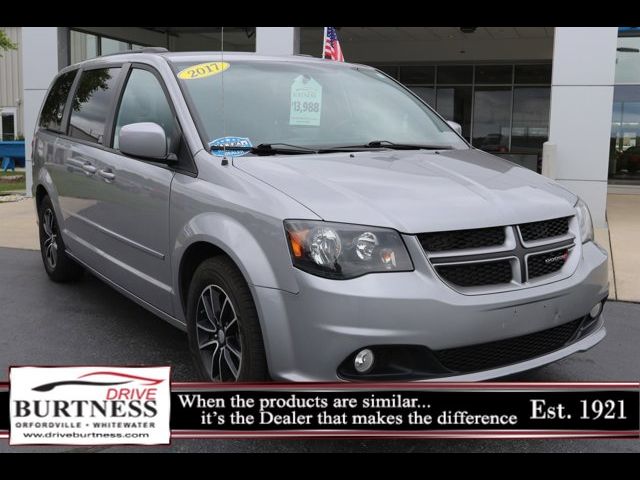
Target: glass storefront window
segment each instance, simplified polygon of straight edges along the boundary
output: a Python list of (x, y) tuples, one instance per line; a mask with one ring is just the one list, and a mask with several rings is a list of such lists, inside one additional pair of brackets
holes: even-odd
[(436, 101), (436, 96), (434, 87), (412, 86), (409, 88), (428, 104), (435, 109)]
[(113, 54), (130, 50), (130, 43), (120, 41), (105, 37), (101, 37), (101, 55)]
[(11, 141), (15, 140), (16, 131), (15, 124), (16, 114), (13, 112), (0, 112), (1, 121), (0, 128), (0, 141)]
[(615, 81), (616, 84), (627, 83), (640, 83), (640, 37), (620, 37), (618, 39), (616, 60)]
[(617, 85), (614, 91), (614, 95), (609, 167), (609, 178), (616, 183), (634, 183), (640, 181), (640, 85)]
[(550, 87), (525, 87), (515, 86), (513, 94), (513, 107), (511, 152), (522, 153), (532, 153), (536, 154), (542, 150), (543, 143), (548, 140), (550, 99)]
[(640, 35), (635, 27), (620, 28), (617, 46), (614, 95), (612, 113), (612, 122), (609, 155), (609, 167), (608, 176), (610, 183), (619, 184), (633, 184), (638, 185), (640, 181)]
[(474, 98), (473, 146), (494, 153), (505, 153), (509, 152), (511, 108), (511, 87), (476, 87)]
[(98, 50), (98, 37), (95, 35), (89, 34), (82, 32), (71, 30), (70, 35), (70, 48), (71, 64), (97, 57), (99, 55)]
[(387, 65), (379, 68), (396, 78), (438, 111), (447, 120), (452, 120), (462, 125), (463, 135), (469, 141), (473, 135), (473, 145), (535, 170), (540, 170), (543, 143), (549, 139), (550, 90), (552, 67), (551, 63), (537, 64), (469, 65)]
[(550, 64), (542, 64), (540, 65), (515, 65), (514, 79), (514, 83), (519, 84), (534, 84), (551, 85), (551, 78), (552, 68)]
[(455, 65), (453, 66), (438, 66), (437, 71), (437, 84), (471, 84), (473, 80), (473, 66), (469, 65)]
[(482, 84), (511, 84), (513, 80), (512, 76), (513, 74), (513, 65), (477, 65), (475, 73), (475, 83)]
[(438, 86), (436, 90), (436, 108), (438, 112), (443, 118), (457, 122), (462, 126), (462, 134), (468, 141), (470, 138), (471, 129), (472, 95), (472, 86)]
[(435, 66), (407, 66), (405, 67), (400, 67), (400, 75), (399, 80), (404, 84), (410, 85), (414, 84), (433, 85), (435, 81)]
[(133, 44), (106, 37), (86, 33), (71, 29), (69, 38), (70, 44), (70, 63), (72, 64), (96, 57), (102, 55), (112, 54), (145, 47), (140, 44)]

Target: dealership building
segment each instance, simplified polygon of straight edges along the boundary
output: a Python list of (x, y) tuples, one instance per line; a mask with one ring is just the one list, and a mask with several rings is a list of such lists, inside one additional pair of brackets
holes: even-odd
[[(590, 206), (596, 227), (606, 227), (606, 193), (640, 193), (640, 31), (635, 27), (338, 27), (338, 33), (346, 61), (373, 65), (405, 84), (446, 118), (461, 124), (463, 136), (475, 146), (552, 177), (585, 199)], [(323, 27), (136, 27), (0, 27), (18, 46), (17, 50), (0, 53), (0, 134), (4, 140), (25, 136), (27, 152), (27, 188), (30, 192), (30, 145), (38, 111), (52, 79), (61, 68), (84, 59), (146, 46), (160, 46), (173, 51), (220, 50), (224, 38), (224, 51), (247, 51), (276, 55), (300, 54), (322, 56)]]

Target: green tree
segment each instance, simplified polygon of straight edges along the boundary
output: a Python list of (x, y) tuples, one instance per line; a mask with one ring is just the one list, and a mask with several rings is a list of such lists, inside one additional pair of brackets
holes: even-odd
[(4, 30), (0, 30), (0, 50), (15, 50), (17, 47), (6, 34)]

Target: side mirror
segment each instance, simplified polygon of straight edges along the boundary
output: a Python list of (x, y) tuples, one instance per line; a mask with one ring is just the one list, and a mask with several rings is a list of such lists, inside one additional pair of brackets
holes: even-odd
[(125, 154), (146, 159), (162, 162), (167, 162), (175, 160), (175, 155), (168, 155), (167, 142), (165, 131), (160, 125), (150, 122), (141, 122), (123, 126), (119, 133), (118, 142), (120, 151)]
[(462, 136), (462, 128), (460, 124), (456, 122), (452, 121), (447, 121), (448, 125), (457, 133)]

